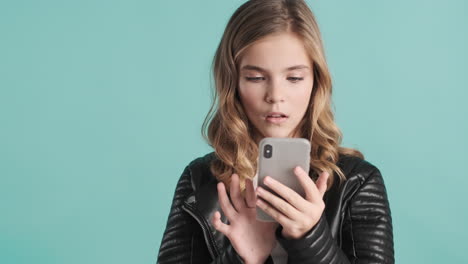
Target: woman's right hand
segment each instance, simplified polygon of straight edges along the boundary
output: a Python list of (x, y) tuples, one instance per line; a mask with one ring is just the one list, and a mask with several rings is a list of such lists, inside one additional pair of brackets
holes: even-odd
[(256, 196), (252, 181), (246, 178), (246, 194), (245, 200), (240, 193), (239, 178), (237, 174), (233, 174), (231, 178), (230, 192), (232, 203), (230, 202), (223, 183), (219, 182), (217, 186), (219, 200), (221, 208), (229, 221), (229, 225), (223, 223), (220, 218), (221, 216), (219, 211), (215, 212), (212, 219), (213, 226), (227, 237), (230, 241), (233, 247), (242, 259), (247, 263), (263, 263), (267, 259), (276, 243), (275, 231), (278, 226), (277, 222), (265, 222), (256, 220)]

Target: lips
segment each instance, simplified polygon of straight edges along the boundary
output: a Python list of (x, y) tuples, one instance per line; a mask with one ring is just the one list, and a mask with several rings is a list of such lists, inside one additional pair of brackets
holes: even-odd
[(265, 117), (268, 118), (274, 117), (276, 118), (287, 117), (285, 118), (289, 117), (285, 114), (281, 112), (270, 112), (266, 114)]
[(270, 112), (265, 115), (265, 120), (269, 123), (277, 125), (284, 123), (288, 118), (289, 117), (285, 114), (281, 112)]

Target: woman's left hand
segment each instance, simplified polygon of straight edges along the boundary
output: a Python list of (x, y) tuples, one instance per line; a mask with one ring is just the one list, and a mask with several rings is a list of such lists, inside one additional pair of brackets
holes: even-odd
[[(298, 166), (294, 170), (294, 172), (305, 191), (305, 199), (293, 190), (272, 178), (268, 176), (264, 178), (264, 183), (281, 197), (279, 197), (261, 187), (257, 187), (257, 196), (262, 199), (257, 199), (257, 205), (264, 211), (282, 225), (282, 235), (288, 239), (297, 239), (303, 236), (317, 224), (325, 208), (325, 204), (323, 200), (323, 196), (326, 190), (328, 176), (328, 172), (322, 172), (317, 180), (317, 185), (302, 168)], [(264, 199), (268, 204), (261, 200)]]

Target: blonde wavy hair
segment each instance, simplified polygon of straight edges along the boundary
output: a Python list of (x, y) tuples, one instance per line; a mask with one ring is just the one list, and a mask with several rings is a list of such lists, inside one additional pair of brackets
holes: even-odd
[[(215, 84), (211, 107), (202, 125), (202, 136), (215, 151), (216, 158), (210, 165), (210, 170), (216, 178), (224, 183), (229, 191), (231, 175), (235, 173), (239, 175), (241, 190), (244, 194), (246, 178), (252, 179), (256, 174), (258, 150), (258, 146), (255, 140), (254, 127), (245, 113), (238, 94), (239, 64), (244, 51), (255, 42), (268, 35), (283, 32), (294, 32), (302, 39), (313, 66), (313, 76), (314, 82), (309, 106), (302, 120), (296, 128), (293, 134), (311, 141), (311, 151), (310, 168), (313, 172), (315, 178), (323, 171), (327, 171), (330, 176), (337, 174), (341, 184), (346, 178), (344, 174), (336, 164), (340, 154), (344, 154), (364, 158), (363, 154), (355, 149), (341, 147), (342, 133), (335, 123), (331, 105), (332, 85), (331, 78), (326, 61), (320, 31), (314, 15), (303, 0), (250, 0), (241, 5), (233, 14), (228, 23), (216, 52), (211, 66)], [(329, 177), (327, 188), (331, 187), (335, 177)]]

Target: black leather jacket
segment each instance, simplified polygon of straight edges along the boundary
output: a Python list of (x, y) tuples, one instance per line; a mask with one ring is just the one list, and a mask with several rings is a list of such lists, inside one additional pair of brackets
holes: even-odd
[[(288, 263), (394, 263), (393, 231), (391, 214), (385, 186), (379, 169), (367, 161), (356, 157), (341, 155), (337, 164), (342, 169), (347, 179), (341, 186), (337, 177), (335, 183), (324, 195), (325, 209), (319, 221), (303, 238), (295, 240), (288, 240), (281, 236), (281, 225), (276, 231), (277, 240), (288, 253)], [(215, 156), (213, 151), (202, 157), (194, 159), (184, 170), (177, 184), (165, 231), (160, 246), (157, 263), (244, 263), (226, 237), (212, 226), (211, 221), (212, 214), (217, 210), (222, 211), (218, 202), (217, 190), (216, 186), (217, 180), (211, 173), (209, 169), (209, 163)], [(264, 263), (274, 263), (271, 256)], [(226, 224), (228, 220), (222, 218)]]

